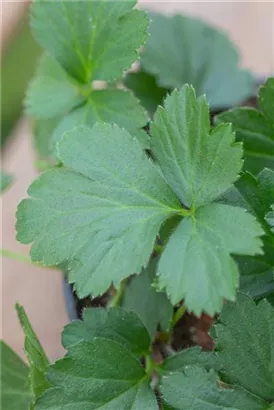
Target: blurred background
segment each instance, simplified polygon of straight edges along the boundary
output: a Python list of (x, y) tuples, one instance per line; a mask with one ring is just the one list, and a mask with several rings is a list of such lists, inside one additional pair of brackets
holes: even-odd
[[(30, 124), (22, 112), (22, 102), (27, 85), (33, 74), (41, 51), (32, 38), (28, 25), (28, 2), (22, 1), (2, 1), (1, 52), (1, 142), (2, 149), (1, 168), (15, 176), (11, 187), (2, 198), (2, 247), (28, 256), (28, 247), (15, 242), (15, 214), (17, 205), (26, 195), (27, 187), (37, 174), (34, 165), (35, 158), (32, 145)], [(62, 273), (49, 269), (43, 269), (25, 263), (4, 258), (1, 262), (2, 272), (1, 281), (2, 299), (1, 336), (14, 350), (23, 356), (23, 334), (18, 323), (14, 308), (16, 300), (23, 305), (50, 359), (53, 360), (62, 354), (60, 334), (68, 319), (63, 294)], [(260, 79), (274, 73), (274, 2), (258, 1), (243, 2), (211, 1), (175, 1), (153, 1), (139, 0), (140, 8), (151, 9), (170, 14), (179, 11), (188, 15), (198, 17), (227, 32), (240, 50), (242, 66), (249, 69)]]

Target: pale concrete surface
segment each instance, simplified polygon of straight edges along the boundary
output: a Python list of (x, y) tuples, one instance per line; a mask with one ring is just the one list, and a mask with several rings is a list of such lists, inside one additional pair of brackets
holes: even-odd
[[(22, 355), (23, 341), (23, 335), (19, 325), (13, 308), (15, 301), (19, 301), (24, 306), (43, 345), (51, 360), (61, 355), (63, 351), (60, 342), (60, 332), (68, 320), (63, 299), (61, 274), (48, 269), (42, 269), (6, 259), (2, 261), (2, 330), (3, 338), (18, 352)], [(273, 72), (274, 4), (273, 2), (200, 2), (186, 2), (182, 1), (172, 2), (165, 1), (155, 2), (142, 0), (141, 5), (151, 9), (161, 10), (170, 13), (174, 11), (183, 11), (190, 15), (203, 18), (213, 24), (226, 30), (237, 44), (243, 56), (242, 65), (251, 69), (257, 74), (262, 75)], [(3, 196), (2, 225), (3, 247), (28, 255), (28, 248), (16, 243), (14, 227), (16, 207), (20, 200), (26, 196), (26, 190), (30, 182), (37, 174), (33, 166), (34, 156), (31, 146), (30, 131), (27, 123), (23, 118), (15, 131), (14, 139), (7, 149), (3, 163), (3, 168), (15, 175), (15, 182), (11, 189)]]

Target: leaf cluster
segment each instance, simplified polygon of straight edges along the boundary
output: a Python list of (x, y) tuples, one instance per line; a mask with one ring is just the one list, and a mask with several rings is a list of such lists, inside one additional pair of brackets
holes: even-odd
[[(22, 306), (17, 305), (17, 311), (25, 336), (25, 349), (29, 367), (3, 342), (2, 347), (4, 377), (2, 399), (3, 409), (138, 410), (272, 410), (274, 401), (274, 297), (274, 175), (273, 160), (274, 122), (274, 78), (269, 78), (259, 91), (258, 109), (234, 108), (215, 117), (213, 127), (207, 97), (213, 110), (236, 104), (251, 94), (251, 75), (238, 67), (238, 54), (225, 35), (199, 21), (180, 16), (169, 18), (153, 14), (146, 45), (148, 21), (147, 14), (135, 8), (135, 1), (57, 1), (36, 0), (31, 7), (31, 25), (35, 38), (46, 50), (27, 93), (26, 110), (35, 120), (35, 143), (40, 156), (48, 161), (46, 170), (28, 188), (28, 197), (19, 204), (17, 212), (17, 239), (24, 244), (31, 244), (30, 256), (33, 262), (48, 266), (66, 266), (67, 278), (79, 299), (108, 295), (107, 308), (85, 309), (81, 320), (71, 322), (63, 331), (62, 342), (67, 354), (51, 366)], [(183, 320), (185, 311), (198, 316), (205, 314), (217, 318), (211, 333), (215, 344), (214, 352), (205, 352), (196, 346), (180, 351), (173, 350), (174, 328)], [(121, 88), (124, 73), (138, 57), (137, 51), (143, 44), (139, 72), (127, 76), (124, 81), (142, 101), (143, 107), (132, 92)], [(146, 133), (147, 112), (154, 114)], [(9, 181), (4, 175), (2, 185)]]
[[(151, 357), (152, 341), (145, 326), (136, 314), (117, 307), (108, 309), (100, 308), (85, 309), (82, 321), (74, 321), (65, 327), (62, 337), (63, 346), (68, 350), (66, 356), (50, 366), (22, 308), (18, 306), (18, 311), (25, 333), (25, 348), (30, 364), (30, 370), (3, 342), (4, 373), (2, 403), (5, 410), (10, 402), (9, 394), (16, 394), (17, 402), (21, 410), (28, 409), (30, 401), (36, 410), (71, 408), (137, 410), (145, 408), (151, 410), (167, 409), (176, 410), (233, 410), (270, 410), (274, 399), (273, 377), (274, 377), (273, 331), (274, 309), (265, 299), (257, 305), (247, 296), (240, 294), (236, 304), (229, 303), (225, 306), (214, 329), (216, 345), (216, 352), (203, 352), (199, 347), (193, 347), (172, 355), (160, 362)], [(26, 382), (28, 370), (30, 376), (28, 389)], [(17, 382), (13, 377), (15, 371), (17, 376)]]

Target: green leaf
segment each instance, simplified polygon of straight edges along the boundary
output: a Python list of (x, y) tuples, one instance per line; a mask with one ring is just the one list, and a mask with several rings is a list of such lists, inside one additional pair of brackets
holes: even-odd
[(40, 158), (44, 159), (48, 159), (52, 157), (54, 152), (53, 133), (57, 125), (60, 121), (61, 117), (57, 117), (44, 120), (39, 120), (35, 121), (33, 133), (34, 139), (34, 146), (37, 153)]
[(181, 373), (175, 373), (163, 378), (160, 389), (164, 400), (175, 410), (248, 410), (262, 410), (266, 408), (267, 403), (260, 398), (252, 395), (243, 389), (236, 387), (230, 388), (226, 385), (218, 387), (218, 382), (217, 375), (213, 372), (208, 373), (205, 369), (197, 367), (188, 367)]
[[(26, 113), (36, 119), (42, 119), (53, 118), (64, 114), (84, 101), (85, 99), (81, 89), (80, 84), (67, 74), (65, 70), (60, 66), (58, 62), (53, 59), (49, 56), (45, 54), (42, 58), (39, 65), (35, 76), (28, 88), (25, 101)], [(33, 4), (37, 4), (36, 0)], [(59, 3), (52, 3), (55, 5)]]
[(236, 137), (238, 141), (244, 141), (244, 149), (245, 157), (244, 168), (249, 171), (255, 174), (259, 172), (266, 166), (274, 171), (274, 129), (272, 124), (268, 121), (267, 121), (262, 113), (252, 108), (235, 108), (219, 115), (216, 120), (217, 124), (223, 122), (231, 122), (236, 133)]
[(162, 408), (164, 410), (177, 410), (175, 409), (163, 402), (161, 402)]
[[(139, 316), (149, 332), (153, 339), (159, 324), (162, 331), (167, 331), (169, 328), (171, 323), (173, 312), (173, 308), (166, 295), (164, 292), (158, 292), (152, 285), (155, 278), (156, 262), (154, 259), (140, 275), (135, 275), (126, 286), (122, 302), (122, 306), (127, 310), (135, 312)], [(140, 301), (140, 294), (141, 296), (141, 304)]]
[(268, 212), (265, 218), (269, 225), (270, 225), (271, 229), (271, 230), (274, 234), (274, 203), (271, 207), (272, 211)]
[(141, 128), (147, 124), (148, 120), (144, 110), (132, 93), (121, 90), (100, 90), (92, 92), (87, 103), (78, 108), (66, 116), (59, 124), (55, 130), (53, 137), (53, 142), (55, 143), (61, 140), (63, 135), (74, 128), (81, 125), (86, 126), (91, 128), (96, 122), (105, 123), (114, 123), (123, 128), (124, 128), (138, 138), (140, 136)]
[(274, 85), (274, 79), (270, 78), (260, 89), (258, 100), (258, 104), (261, 109), (261, 112), (252, 108), (235, 108), (229, 111), (223, 113), (216, 117), (216, 123), (227, 122), (231, 122), (236, 133), (237, 141), (244, 141), (244, 149), (245, 157), (244, 168), (255, 174), (256, 174), (266, 167), (274, 170)]
[(217, 348), (218, 356), (223, 367), (226, 380), (232, 383), (239, 385), (250, 392), (263, 398), (270, 401), (274, 401), (274, 346), (273, 342), (274, 338), (274, 310), (266, 300), (262, 300), (257, 306), (248, 296), (240, 294), (235, 304), (230, 303), (225, 306), (220, 316), (220, 323), (216, 325)]
[(241, 274), (241, 291), (247, 293), (256, 298), (264, 296), (273, 291), (274, 283), (273, 269), (274, 267), (274, 254), (273, 252), (274, 238), (265, 219), (265, 215), (269, 209), (274, 196), (274, 172), (268, 169), (264, 169), (257, 177), (252, 176), (249, 172), (244, 173), (231, 190), (224, 195), (223, 202), (231, 205), (243, 207), (253, 214), (264, 230), (265, 235), (263, 238), (263, 247), (264, 255), (248, 256), (237, 256), (236, 260)]
[(5, 172), (1, 170), (0, 173), (1, 182), (0, 185), (0, 192), (3, 193), (10, 185), (13, 179), (12, 175), (8, 174)]
[(127, 312), (123, 309), (116, 307), (108, 310), (101, 308), (97, 308), (85, 309), (83, 312), (83, 321), (78, 320), (72, 322), (65, 327), (62, 336), (62, 342), (64, 347), (67, 348), (74, 344), (84, 340), (88, 341), (92, 340), (96, 337), (107, 339), (119, 343), (133, 353), (140, 356), (148, 354), (150, 347), (150, 337), (139, 317), (132, 312)]
[(142, 70), (155, 76), (158, 85), (165, 88), (179, 88), (186, 83), (192, 84), (195, 88), (198, 96), (206, 93), (210, 106), (214, 110), (234, 106), (252, 94), (253, 88), (253, 80), (251, 75), (248, 71), (240, 69), (238, 52), (227, 36), (227, 35), (199, 20), (179, 15), (168, 17), (162, 15), (151, 13), (152, 22), (149, 29), (150, 34), (144, 51), (141, 56), (141, 66)]
[(203, 311), (211, 317), (223, 307), (223, 299), (234, 300), (238, 283), (238, 272), (237, 265), (229, 254), (237, 254), (252, 255), (261, 252), (260, 248), (262, 243), (258, 236), (262, 235), (263, 231), (255, 219), (243, 209), (221, 204), (211, 204), (200, 208), (192, 218), (184, 218), (171, 236), (160, 259), (158, 270), (158, 288), (165, 288), (173, 304), (178, 303), (182, 298), (188, 310), (194, 312), (198, 317)]
[(59, 158), (65, 167), (47, 171), (30, 186), (28, 193), (32, 197), (21, 202), (17, 214), (17, 238), (22, 243), (32, 243), (31, 256), (34, 261), (42, 261), (47, 265), (56, 265), (66, 259), (73, 260), (70, 265), (69, 280), (74, 283), (79, 297), (84, 297), (91, 293), (95, 296), (104, 292), (113, 283), (117, 288), (121, 280), (134, 272), (139, 273), (148, 262), (158, 232), (163, 221), (171, 216), (182, 212), (179, 202), (165, 182), (152, 162), (145, 154), (136, 140), (124, 130), (118, 127), (105, 124), (97, 124), (92, 130), (81, 127), (68, 133), (59, 144)]
[(241, 282), (240, 291), (247, 294), (256, 299), (264, 297), (270, 295), (274, 292), (274, 271), (271, 267), (269, 270), (263, 273), (261, 271), (260, 273), (246, 276), (241, 276)]
[(197, 366), (202, 367), (208, 370), (213, 369), (217, 371), (221, 370), (220, 369), (220, 364), (218, 358), (214, 352), (203, 352), (199, 346), (195, 346), (187, 349), (182, 350), (182, 351), (167, 358), (164, 362), (162, 366), (165, 371), (170, 372), (180, 372), (184, 370), (188, 366)]
[[(245, 208), (255, 215), (257, 219), (261, 224), (265, 231), (267, 235), (271, 232), (265, 220), (265, 215), (269, 210), (274, 198), (274, 171), (267, 169), (263, 169), (257, 177), (255, 177), (248, 173), (243, 174), (240, 179), (236, 182), (235, 186), (239, 192)], [(240, 203), (234, 202), (237, 206)]]
[(165, 178), (185, 206), (197, 208), (202, 205), (209, 203), (222, 195), (233, 183), (237, 178), (242, 166), (242, 145), (234, 143), (234, 135), (229, 124), (223, 124), (210, 131), (209, 109), (204, 96), (197, 99), (194, 90), (191, 86), (185, 85), (178, 93), (177, 89), (165, 99), (164, 108), (159, 106), (151, 126), (151, 144), (153, 153), (160, 166)]
[(119, 344), (113, 341), (97, 338), (92, 341), (82, 341), (75, 345), (69, 347), (68, 355), (54, 364), (51, 368), (49, 378), (54, 387), (43, 394), (36, 406), (36, 410), (60, 410), (65, 408), (96, 410), (94, 409), (107, 410), (117, 409), (122, 410), (137, 410), (141, 409), (152, 410), (158, 410), (155, 396), (149, 385), (145, 372), (136, 356)]
[(34, 404), (38, 396), (50, 387), (50, 385), (47, 379), (46, 374), (48, 370), (49, 362), (41, 345), (30, 323), (25, 311), (23, 307), (17, 304), (16, 303), (16, 308), (21, 325), (24, 331), (25, 337), (25, 352), (27, 357), (30, 364), (29, 377), (29, 381), (32, 398)]
[(165, 97), (168, 92), (168, 89), (162, 88), (157, 85), (155, 77), (141, 70), (141, 71), (133, 73), (129, 73), (124, 80), (124, 84), (135, 93), (136, 97), (140, 100), (142, 105), (150, 114), (154, 114), (156, 110), (158, 105), (162, 104)]
[(0, 340), (1, 354), (1, 410), (29, 410), (31, 401), (31, 395), (28, 383), (28, 376), (29, 370), (27, 366), (19, 356), (4, 342)]
[[(268, 120), (274, 125), (274, 76), (273, 78), (269, 78), (267, 79), (265, 84), (260, 87), (259, 94), (258, 104), (260, 109)], [(273, 131), (274, 133), (274, 128)]]
[(32, 4), (31, 13), (31, 23), (34, 36), (39, 43), (50, 52), (71, 76), (84, 83), (88, 83), (92, 80), (99, 80), (112, 81), (121, 77), (124, 70), (128, 69), (137, 58), (137, 50), (144, 42), (147, 36), (148, 19), (143, 11), (132, 10), (136, 2), (132, 1), (66, 1), (50, 2), (42, 0), (37, 0)]

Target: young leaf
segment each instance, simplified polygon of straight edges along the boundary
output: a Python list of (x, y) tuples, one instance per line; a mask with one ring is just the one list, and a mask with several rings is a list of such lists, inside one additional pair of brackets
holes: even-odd
[(266, 409), (267, 404), (264, 400), (249, 393), (245, 390), (238, 387), (231, 388), (228, 386), (218, 387), (218, 380), (217, 375), (213, 372), (208, 373), (205, 369), (197, 367), (186, 367), (182, 373), (176, 373), (163, 377), (160, 388), (164, 401), (175, 410), (251, 410), (262, 410)]
[(31, 395), (28, 383), (28, 378), (29, 370), (27, 366), (19, 356), (4, 342), (0, 340), (1, 354), (1, 410), (29, 410), (31, 401)]
[(269, 78), (263, 87), (261, 87), (259, 92), (258, 103), (261, 111), (251, 108), (244, 107), (242, 108), (235, 108), (223, 113), (216, 117), (216, 123), (227, 122), (231, 122), (236, 133), (237, 140), (244, 142), (244, 148), (246, 159), (244, 164), (244, 168), (255, 174), (259, 173), (265, 166), (273, 170), (274, 170), (274, 78)]
[(211, 27), (199, 20), (179, 15), (170, 18), (162, 15), (151, 13), (150, 16), (152, 20), (149, 30), (150, 34), (144, 51), (141, 55), (141, 67), (143, 71), (155, 75), (158, 86), (170, 89), (179, 88), (186, 83), (192, 84), (195, 88), (198, 96), (206, 93), (211, 109), (227, 108), (240, 102), (252, 94), (253, 82), (252, 76), (248, 71), (240, 69), (238, 52), (227, 36), (227, 35)]
[(270, 225), (271, 229), (271, 230), (274, 234), (274, 203), (271, 207), (272, 211), (268, 212), (265, 218), (269, 225)]
[(112, 81), (121, 77), (124, 70), (128, 69), (137, 58), (136, 50), (143, 44), (147, 36), (148, 20), (144, 12), (132, 9), (137, 1), (65, 1), (51, 2), (43, 0), (37, 0), (32, 4), (31, 13), (31, 23), (34, 36), (39, 43), (50, 52), (71, 76), (83, 83), (88, 83), (92, 80), (99, 80)]
[[(56, 117), (64, 114), (84, 101), (85, 99), (81, 89), (81, 85), (66, 73), (59, 63), (46, 54), (42, 58), (38, 67), (36, 74), (27, 91), (25, 102), (26, 109), (26, 113), (30, 116), (36, 119), (44, 119)], [(58, 3), (54, 3), (55, 7)]]
[(214, 352), (203, 352), (199, 346), (195, 346), (187, 349), (182, 350), (182, 351), (167, 358), (162, 365), (163, 369), (167, 372), (180, 372), (184, 370), (186, 366), (197, 366), (202, 367), (208, 370), (213, 369), (219, 372), (220, 368), (220, 364), (218, 358)]
[(234, 300), (238, 281), (238, 269), (230, 254), (237, 254), (252, 255), (261, 252), (260, 248), (262, 243), (258, 236), (262, 235), (263, 231), (255, 219), (241, 208), (218, 204), (211, 204), (200, 208), (192, 218), (184, 218), (171, 236), (160, 259), (157, 273), (159, 289), (165, 288), (173, 304), (178, 303), (182, 298), (188, 310), (199, 316), (203, 311), (211, 316), (222, 309), (223, 299)]
[(142, 106), (146, 108), (146, 109), (150, 114), (154, 114), (156, 110), (158, 105), (162, 104), (164, 98), (169, 90), (164, 88), (159, 87), (156, 83), (155, 77), (141, 70), (142, 71), (130, 73), (125, 77), (124, 82), (125, 85), (134, 92), (137, 97), (141, 102)]
[(81, 125), (86, 126), (91, 128), (96, 122), (105, 123), (114, 123), (130, 132), (134, 136), (139, 137), (140, 129), (146, 125), (148, 120), (144, 110), (132, 93), (121, 90), (99, 90), (97, 91), (93, 91), (87, 102), (83, 105), (67, 115), (59, 124), (54, 133), (53, 138), (53, 142), (55, 143), (61, 140), (63, 135), (74, 128)]
[(0, 173), (0, 180), (1, 178), (0, 185), (0, 192), (2, 193), (8, 188), (11, 183), (13, 179), (13, 177), (5, 172), (1, 170)]
[(83, 321), (74, 321), (67, 325), (64, 330), (62, 336), (62, 344), (67, 349), (72, 345), (84, 340), (89, 341), (97, 337), (114, 341), (119, 343), (133, 353), (140, 356), (148, 354), (150, 347), (150, 337), (139, 317), (132, 312), (127, 312), (123, 309), (115, 307), (108, 310), (101, 308), (97, 308), (85, 309), (83, 312)]
[(197, 208), (213, 201), (231, 187), (242, 167), (242, 149), (240, 144), (234, 143), (234, 135), (229, 124), (223, 124), (210, 131), (209, 109), (205, 97), (196, 98), (195, 91), (191, 86), (185, 85), (179, 92), (175, 90), (166, 99), (163, 107), (158, 108), (151, 126), (151, 144), (153, 153), (160, 166), (165, 178), (185, 206)]
[(230, 303), (225, 306), (220, 316), (220, 323), (216, 325), (216, 337), (218, 357), (224, 369), (225, 379), (242, 387), (253, 394), (270, 401), (274, 401), (274, 388), (273, 384), (274, 376), (274, 329), (273, 325), (274, 321), (274, 310), (268, 302), (264, 300), (257, 305), (248, 296), (240, 294), (235, 304)]
[[(153, 339), (159, 324), (163, 331), (167, 331), (170, 326), (173, 313), (173, 308), (166, 295), (164, 292), (158, 292), (152, 285), (155, 278), (156, 262), (154, 259), (140, 275), (135, 275), (126, 286), (121, 306), (130, 311), (134, 312), (139, 316)], [(141, 304), (140, 301), (140, 294), (141, 296)]]
[(31, 198), (23, 201), (19, 206), (17, 217), (18, 240), (24, 243), (32, 243), (31, 256), (34, 261), (42, 261), (47, 265), (55, 265), (66, 259), (73, 260), (70, 266), (69, 280), (74, 283), (79, 297), (102, 294), (113, 283), (117, 287), (121, 280), (134, 272), (139, 273), (147, 264), (154, 245), (155, 238), (163, 221), (171, 216), (182, 212), (180, 204), (150, 159), (146, 157), (139, 144), (130, 134), (116, 126), (97, 124), (92, 130), (81, 127), (68, 133), (59, 144), (59, 158), (65, 167), (47, 171), (36, 181), (31, 186), (28, 191)]
[(149, 385), (145, 372), (136, 356), (119, 344), (113, 341), (97, 338), (91, 341), (83, 341), (69, 347), (68, 355), (54, 364), (51, 368), (49, 374), (49, 378), (54, 387), (44, 393), (37, 403), (36, 410), (60, 410), (65, 408), (94, 410), (99, 409), (140, 410), (138, 409), (154, 410), (158, 409), (155, 396)]
[(25, 352), (30, 364), (29, 377), (29, 381), (33, 404), (35, 402), (38, 396), (50, 387), (50, 385), (46, 377), (46, 374), (48, 370), (49, 362), (39, 341), (36, 335), (33, 330), (25, 311), (23, 307), (17, 304), (16, 308), (20, 322), (25, 334)]

